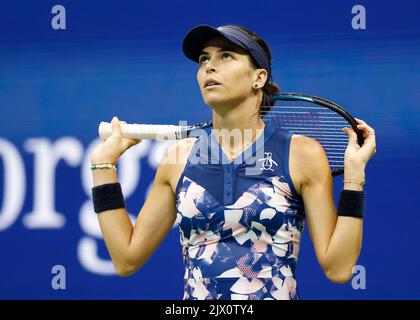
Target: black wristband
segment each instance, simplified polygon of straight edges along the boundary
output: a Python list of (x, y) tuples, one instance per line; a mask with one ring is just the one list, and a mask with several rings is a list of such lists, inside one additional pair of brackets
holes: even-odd
[(347, 216), (354, 217), (363, 218), (365, 214), (365, 195), (364, 191), (346, 190), (343, 189), (340, 194), (339, 202), (337, 212), (338, 216)]
[(125, 208), (125, 204), (120, 183), (112, 183), (108, 184), (104, 184), (92, 188), (92, 196), (94, 207), (94, 212), (98, 213), (109, 210), (117, 209), (121, 208)]

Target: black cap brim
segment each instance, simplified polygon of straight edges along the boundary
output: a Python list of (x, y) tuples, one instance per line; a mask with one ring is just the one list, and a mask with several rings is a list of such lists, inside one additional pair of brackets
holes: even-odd
[(190, 59), (197, 62), (200, 54), (206, 42), (212, 38), (219, 36), (223, 37), (230, 42), (242, 48), (247, 51), (247, 48), (243, 46), (243, 44), (233, 37), (211, 26), (207, 25), (199, 25), (190, 30), (186, 35), (183, 41), (182, 48), (185, 55)]

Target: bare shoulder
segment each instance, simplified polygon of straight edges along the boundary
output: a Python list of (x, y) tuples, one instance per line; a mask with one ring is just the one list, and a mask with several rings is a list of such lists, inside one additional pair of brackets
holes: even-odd
[(300, 191), (303, 185), (307, 184), (314, 180), (318, 179), (330, 171), (328, 160), (324, 149), (318, 141), (314, 139), (304, 135), (293, 134), (290, 147), (290, 168), (292, 179), (297, 190)]
[(311, 155), (315, 152), (324, 152), (324, 150), (322, 146), (317, 140), (304, 135), (294, 134), (293, 134), (292, 138), (291, 147), (293, 147), (295, 152), (297, 152), (301, 156), (307, 157)]
[(175, 192), (176, 185), (180, 177), (188, 159), (188, 157), (197, 138), (187, 138), (178, 141), (167, 148), (167, 149), (159, 165), (158, 172), (161, 178), (167, 183), (171, 185), (173, 191)]

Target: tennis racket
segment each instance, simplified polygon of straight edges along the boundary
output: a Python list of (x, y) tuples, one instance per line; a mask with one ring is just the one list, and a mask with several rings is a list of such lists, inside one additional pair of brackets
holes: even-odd
[[(274, 102), (274, 106), (262, 106), (260, 113), (265, 123), (270, 125), (288, 130), (295, 134), (304, 135), (317, 140), (323, 147), (326, 153), (333, 177), (344, 173), (344, 156), (348, 141), (346, 133), (342, 131), (343, 127), (351, 126), (357, 135), (359, 145), (363, 146), (364, 138), (362, 131), (357, 128), (357, 122), (344, 108), (333, 102), (322, 98), (298, 93), (286, 93), (270, 97)], [(212, 121), (210, 120), (189, 126), (163, 125), (141, 124), (122, 124), (121, 128), (123, 136), (134, 139), (173, 140), (184, 139), (194, 135), (194, 129), (212, 129)], [(103, 140), (112, 135), (112, 127), (111, 123), (105, 122), (101, 122), (99, 126), (99, 134)]]

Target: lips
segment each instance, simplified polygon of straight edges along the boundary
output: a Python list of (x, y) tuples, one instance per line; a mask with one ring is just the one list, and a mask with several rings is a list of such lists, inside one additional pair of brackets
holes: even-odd
[(220, 83), (220, 82), (217, 81), (212, 79), (207, 79), (209, 80), (206, 80), (204, 84), (204, 88), (208, 88), (213, 87), (221, 84)]

